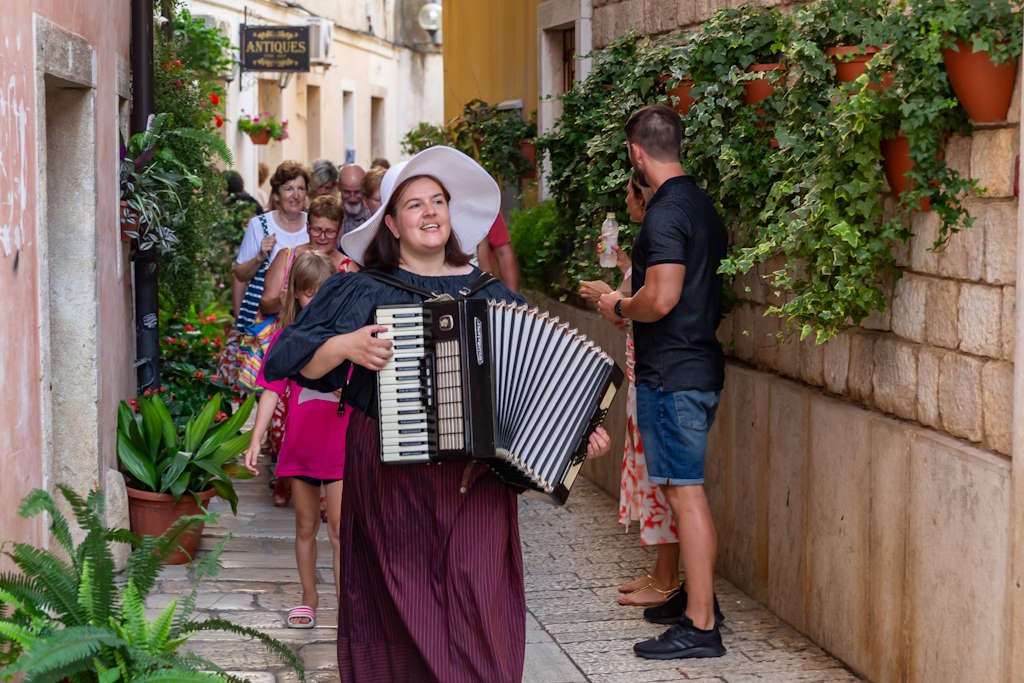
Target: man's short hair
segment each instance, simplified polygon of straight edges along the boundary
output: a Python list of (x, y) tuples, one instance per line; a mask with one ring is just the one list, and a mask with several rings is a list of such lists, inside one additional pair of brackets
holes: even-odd
[(641, 108), (632, 114), (626, 123), (625, 132), (628, 141), (641, 147), (647, 155), (660, 162), (679, 161), (682, 135), (680, 117), (673, 109), (664, 105), (649, 105)]
[(226, 188), (228, 193), (233, 195), (238, 194), (244, 191), (244, 183), (241, 175), (236, 170), (227, 170), (222, 174), (226, 181)]

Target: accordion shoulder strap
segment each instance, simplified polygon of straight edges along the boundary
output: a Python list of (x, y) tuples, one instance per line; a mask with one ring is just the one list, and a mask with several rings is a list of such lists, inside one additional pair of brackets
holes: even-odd
[(461, 288), (459, 291), (459, 295), (463, 298), (467, 298), (478, 291), (498, 280), (493, 274), (483, 271), (477, 279), (472, 282), (469, 286)]
[(387, 284), (393, 287), (413, 293), (428, 299), (437, 297), (436, 293), (413, 285), (385, 272), (374, 270), (365, 270), (364, 273), (383, 283)]
[[(440, 296), (435, 292), (418, 287), (387, 273), (376, 270), (365, 270), (365, 274), (381, 282), (402, 290), (408, 291), (428, 299), (436, 299)], [(466, 298), (497, 280), (492, 273), (482, 272), (480, 276), (469, 285), (460, 289), (459, 294), (461, 298)]]

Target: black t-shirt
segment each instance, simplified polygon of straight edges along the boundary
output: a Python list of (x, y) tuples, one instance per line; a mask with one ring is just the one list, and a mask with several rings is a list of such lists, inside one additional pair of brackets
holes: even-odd
[(636, 384), (668, 391), (691, 390), (720, 391), (724, 380), (724, 355), (716, 334), (721, 314), (722, 278), (716, 273), (727, 249), (727, 234), (716, 210), (707, 196), (688, 175), (665, 180), (649, 202), (641, 228), (633, 243), (632, 256), (632, 283), (634, 295), (644, 284), (648, 268), (660, 264), (672, 263), (685, 265), (685, 276), (680, 300), (667, 315), (653, 323), (634, 322)]

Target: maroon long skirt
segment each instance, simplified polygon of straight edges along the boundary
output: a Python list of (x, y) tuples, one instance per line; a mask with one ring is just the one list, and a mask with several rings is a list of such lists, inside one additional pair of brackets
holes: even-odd
[[(393, 683), (412, 681), (519, 683), (522, 677), (525, 646), (525, 605), (522, 561), (517, 515), (517, 496), (494, 475), (477, 464), (467, 473), (465, 463), (398, 466), (380, 466), (377, 422), (354, 409), (347, 433), (341, 527), (341, 590), (338, 619), (338, 664), (343, 683)], [(459, 493), (465, 476), (466, 493)]]

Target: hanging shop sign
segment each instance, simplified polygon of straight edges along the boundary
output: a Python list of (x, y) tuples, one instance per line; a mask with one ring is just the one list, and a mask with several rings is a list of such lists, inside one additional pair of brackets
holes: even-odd
[(247, 71), (309, 72), (310, 55), (309, 26), (252, 26), (242, 25), (241, 58), (242, 70)]

